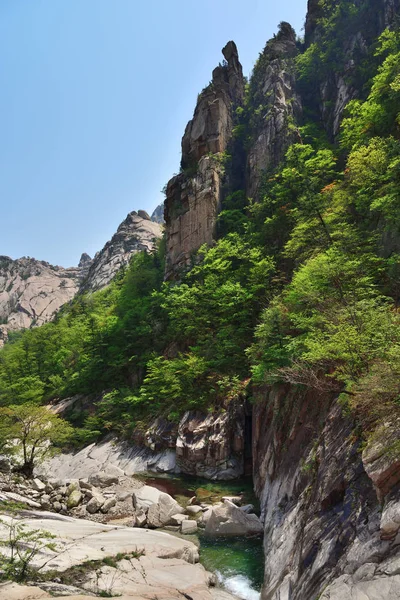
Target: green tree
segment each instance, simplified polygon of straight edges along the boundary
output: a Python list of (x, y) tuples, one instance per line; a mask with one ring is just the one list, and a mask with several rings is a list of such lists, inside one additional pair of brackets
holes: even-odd
[(22, 459), (19, 470), (30, 478), (32, 476), (34, 467), (48, 455), (55, 452), (59, 446), (67, 442), (72, 433), (71, 425), (45, 407), (27, 403), (20, 405), (13, 405), (0, 409), (1, 426), (0, 432), (2, 448), (11, 453), (16, 453), (18, 460)]

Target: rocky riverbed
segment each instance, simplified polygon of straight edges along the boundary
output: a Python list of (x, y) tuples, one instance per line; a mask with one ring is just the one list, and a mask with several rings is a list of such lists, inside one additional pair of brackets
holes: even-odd
[(34, 587), (29, 586), (29, 594), (24, 588), (9, 584), (0, 589), (0, 597), (23, 600), (30, 598), (46, 598), (48, 593), (73, 597), (75, 593), (107, 594), (121, 594), (125, 597), (141, 599), (161, 598), (166, 600), (185, 597), (197, 600), (240, 598), (253, 598), (253, 595), (234, 596), (219, 586), (225, 582), (226, 577), (209, 572), (199, 561), (198, 541), (194, 534), (200, 533), (211, 539), (262, 534), (262, 525), (252, 505), (246, 504), (243, 496), (217, 498), (219, 502), (204, 501), (195, 496), (188, 498), (177, 497), (181, 504), (169, 494), (145, 483), (140, 479), (127, 475), (119, 468), (111, 465), (108, 470), (80, 479), (63, 479), (39, 477), (29, 480), (10, 473), (2, 473), (0, 480), (0, 496), (2, 519), (0, 527), (0, 538), (7, 539), (10, 523), (24, 524), (28, 531), (38, 529), (49, 532), (55, 536), (55, 549), (44, 549), (35, 557), (33, 565), (39, 574)]

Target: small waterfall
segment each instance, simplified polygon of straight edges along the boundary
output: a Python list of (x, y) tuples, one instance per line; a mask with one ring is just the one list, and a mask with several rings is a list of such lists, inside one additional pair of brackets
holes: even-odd
[(254, 589), (251, 584), (251, 580), (246, 576), (241, 574), (223, 575), (217, 571), (218, 580), (223, 587), (229, 592), (230, 592), (242, 600), (260, 600), (260, 592)]

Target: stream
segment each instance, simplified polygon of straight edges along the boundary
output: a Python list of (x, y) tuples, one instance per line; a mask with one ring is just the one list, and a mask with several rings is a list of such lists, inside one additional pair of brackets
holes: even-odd
[[(215, 573), (222, 587), (242, 600), (259, 600), (263, 577), (264, 564), (261, 538), (226, 538), (212, 539), (205, 537), (201, 530), (197, 538), (200, 544), (200, 561), (207, 570)], [(207, 480), (186, 476), (152, 476), (145, 477), (145, 483), (171, 495), (181, 504), (186, 504), (189, 498), (196, 496), (200, 501), (214, 503), (220, 500), (222, 496), (242, 493), (244, 504), (251, 503), (258, 509), (257, 502), (252, 489), (252, 479), (248, 477), (243, 479), (225, 482), (211, 482)]]

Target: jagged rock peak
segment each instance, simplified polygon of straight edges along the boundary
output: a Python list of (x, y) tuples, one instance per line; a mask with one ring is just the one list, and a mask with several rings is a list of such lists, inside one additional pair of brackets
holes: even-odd
[(91, 264), (92, 258), (86, 253), (82, 253), (78, 266), (79, 268), (86, 267), (90, 262)]
[(155, 222), (163, 225), (165, 223), (164, 218), (164, 203), (162, 203), (156, 207), (151, 216), (151, 220)]
[(203, 90), (199, 96), (192, 120), (189, 121), (182, 139), (182, 159), (181, 164), (183, 169), (196, 165), (202, 156), (210, 153), (214, 154), (225, 151), (231, 134), (232, 126), (232, 109), (242, 102), (244, 94), (244, 78), (235, 43), (230, 41), (222, 51), (226, 60), (226, 64), (221, 64), (214, 69), (211, 83)]
[(264, 53), (266, 53), (271, 60), (275, 58), (280, 58), (284, 56), (294, 56), (297, 54), (296, 33), (292, 26), (286, 22), (281, 22), (279, 25), (278, 33), (267, 42)]
[(264, 174), (275, 168), (282, 160), (290, 144), (300, 138), (295, 126), (301, 118), (302, 108), (301, 99), (296, 89), (296, 81), (294, 65), (294, 61), (298, 51), (295, 32), (289, 23), (282, 22), (276, 35), (268, 41), (254, 69), (250, 84), (251, 103), (253, 107), (262, 107), (255, 116), (251, 143), (249, 147), (247, 161), (247, 193), (250, 198), (258, 199), (260, 185)]
[(128, 264), (132, 255), (143, 250), (150, 251), (154, 249), (156, 241), (162, 236), (162, 229), (159, 224), (151, 220), (147, 212), (140, 210), (130, 212), (125, 219), (120, 225), (111, 240), (107, 242), (101, 251), (96, 254), (91, 264), (86, 277), (81, 286), (82, 291), (96, 291), (108, 285), (120, 269)]

